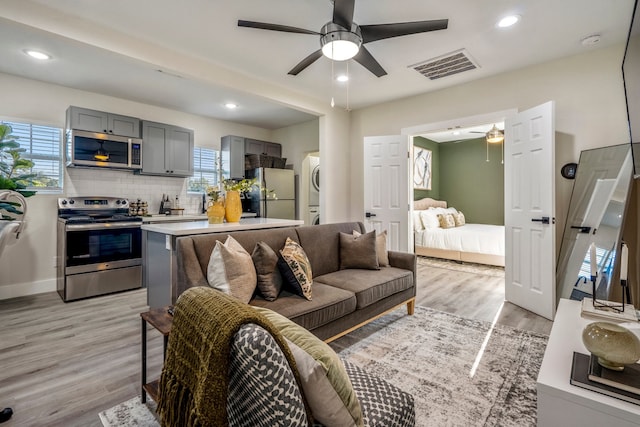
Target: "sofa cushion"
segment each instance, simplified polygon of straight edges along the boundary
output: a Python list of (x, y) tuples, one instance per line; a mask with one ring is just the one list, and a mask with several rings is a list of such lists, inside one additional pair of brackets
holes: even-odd
[(312, 282), (313, 280), (311, 266), (304, 249), (296, 242), (288, 238), (287, 239), (284, 246), (280, 251), (281, 257), (278, 261), (278, 266), (285, 282), (296, 294), (302, 296), (308, 300), (312, 300)]
[(267, 317), (287, 340), (294, 357), (306, 399), (311, 409), (314, 418), (327, 426), (364, 426), (362, 413), (358, 399), (342, 362), (331, 348), (308, 331), (281, 315), (268, 309), (258, 307), (259, 312)]
[(346, 290), (337, 288), (320, 283), (313, 283), (314, 296), (312, 301), (305, 300), (287, 290), (283, 290), (276, 301), (268, 301), (259, 295), (257, 295), (251, 300), (250, 305), (261, 307), (265, 307), (277, 312), (309, 330), (322, 326), (342, 317), (356, 310), (356, 298), (353, 292)]
[(257, 273), (257, 287), (266, 300), (272, 301), (277, 298), (282, 288), (283, 282), (281, 274), (277, 265), (278, 261), (278, 255), (273, 249), (264, 242), (260, 241), (256, 245), (251, 256)]
[(398, 292), (405, 290), (413, 286), (413, 275), (411, 271), (392, 267), (377, 270), (352, 269), (342, 270), (316, 277), (314, 286), (318, 288), (321, 283), (352, 292), (355, 294), (357, 302), (356, 309), (361, 309)]
[(255, 292), (257, 280), (256, 273), (251, 256), (233, 237), (229, 236), (223, 244), (218, 240), (211, 254), (207, 272), (207, 277), (209, 285), (213, 288), (235, 297), (244, 303), (248, 303)]
[[(376, 251), (378, 262), (379, 267), (384, 267), (389, 266), (389, 259), (387, 251), (387, 231), (385, 230), (380, 233), (376, 233)], [(353, 229), (353, 235), (357, 236), (361, 235), (361, 233)]]
[(355, 233), (339, 233), (340, 243), (340, 269), (366, 269), (379, 270), (376, 249), (376, 233), (375, 230), (368, 233), (356, 235)]
[(340, 269), (339, 236), (340, 232), (351, 234), (354, 229), (362, 233), (366, 232), (361, 222), (350, 222), (348, 223), (336, 223), (297, 227), (296, 230), (298, 237), (300, 243), (305, 250), (310, 261), (314, 276), (317, 276), (336, 271)]

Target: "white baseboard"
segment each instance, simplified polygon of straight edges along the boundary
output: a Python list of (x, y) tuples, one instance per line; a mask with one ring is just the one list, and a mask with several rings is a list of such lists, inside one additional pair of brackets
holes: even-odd
[(0, 300), (13, 298), (50, 292), (55, 292), (57, 288), (57, 282), (55, 278), (32, 282), (15, 284), (0, 286)]

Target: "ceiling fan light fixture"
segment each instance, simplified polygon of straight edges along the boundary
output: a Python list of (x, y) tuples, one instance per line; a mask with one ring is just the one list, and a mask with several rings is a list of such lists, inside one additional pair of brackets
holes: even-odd
[(362, 44), (362, 38), (359, 27), (354, 23), (351, 32), (333, 23), (327, 23), (322, 29), (322, 34), (320, 41), (323, 55), (335, 61), (342, 61), (350, 59), (357, 55)]
[(492, 128), (486, 133), (486, 141), (489, 143), (501, 143), (504, 139), (504, 132), (496, 127), (495, 123)]

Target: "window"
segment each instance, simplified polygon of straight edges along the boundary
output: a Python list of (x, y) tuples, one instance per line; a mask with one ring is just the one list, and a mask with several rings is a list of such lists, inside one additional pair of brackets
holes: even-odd
[(218, 166), (219, 152), (213, 149), (198, 147), (194, 147), (194, 175), (189, 179), (188, 186), (188, 192), (197, 193), (204, 193), (207, 186), (217, 185), (219, 183)]
[(17, 137), (17, 141), (24, 150), (22, 157), (26, 159), (31, 160), (34, 164), (29, 172), (37, 175), (33, 180), (33, 185), (28, 188), (38, 191), (45, 191), (58, 192), (62, 190), (63, 182), (63, 173), (61, 143), (62, 145), (62, 129), (54, 127), (7, 121), (1, 122), (12, 127), (12, 135)]

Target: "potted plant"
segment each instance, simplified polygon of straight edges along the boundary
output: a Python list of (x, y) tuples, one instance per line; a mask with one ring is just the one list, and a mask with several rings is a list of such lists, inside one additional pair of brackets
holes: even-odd
[(225, 215), (225, 210), (224, 201), (221, 196), (220, 189), (218, 185), (214, 186), (208, 186), (206, 189), (206, 193), (210, 200), (207, 209), (208, 222), (212, 224), (221, 223), (223, 222)]

